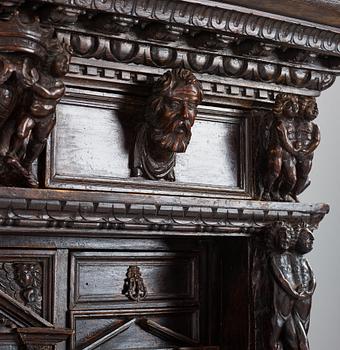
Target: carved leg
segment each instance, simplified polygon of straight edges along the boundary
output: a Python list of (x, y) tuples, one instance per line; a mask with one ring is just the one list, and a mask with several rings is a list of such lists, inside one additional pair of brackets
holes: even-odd
[(282, 186), (280, 190), (281, 195), (284, 201), (294, 201), (294, 200), (291, 195), (292, 192), (296, 184), (297, 178), (296, 172), (295, 159), (291, 156), (288, 157), (283, 162), (282, 168), (284, 176), (284, 180)]
[(47, 142), (47, 138), (55, 125), (56, 121), (55, 117), (51, 118), (47, 117), (48, 119), (38, 122), (33, 129), (32, 132), (31, 138), (27, 147), (26, 155), (23, 161), (23, 165), (28, 173), (27, 180), (29, 187), (38, 187), (38, 182), (35, 178), (32, 172), (32, 163), (36, 160), (43, 150)]
[(281, 172), (282, 166), (282, 149), (281, 147), (277, 147), (271, 151), (269, 157), (267, 170), (267, 174), (264, 181), (264, 192), (262, 198), (264, 200), (271, 200), (271, 195), (273, 187), (276, 181), (279, 177)]
[(25, 140), (26, 140), (35, 124), (34, 120), (27, 115), (25, 115), (22, 119), (16, 131), (13, 135), (11, 139), (9, 150), (6, 155), (5, 162), (14, 168), (25, 177), (27, 176), (27, 171), (20, 162), (19, 154), (24, 146)]
[(313, 157), (310, 157), (312, 158), (302, 160), (302, 161), (297, 162), (296, 166), (297, 170), (297, 180), (293, 193), (297, 201), (297, 196), (301, 193), (309, 186), (311, 182), (308, 178), (308, 176), (311, 170)]

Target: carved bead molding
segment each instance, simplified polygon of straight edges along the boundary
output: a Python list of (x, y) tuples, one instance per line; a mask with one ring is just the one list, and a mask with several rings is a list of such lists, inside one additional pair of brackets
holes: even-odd
[[(61, 78), (65, 76), (68, 70), (71, 53), (66, 45), (58, 41), (53, 30), (42, 26), (37, 18), (28, 11), (21, 10), (13, 12), (9, 17), (0, 18), (0, 140), (0, 184), (7, 186), (19, 186), (38, 187), (38, 182), (33, 172), (33, 163), (44, 149), (47, 138), (55, 124), (55, 113), (56, 106), (65, 93), (65, 87)], [(15, 2), (6, 0), (1, 6), (2, 10), (5, 8), (12, 9), (16, 7)]]
[(131, 300), (139, 302), (141, 300), (145, 299), (147, 295), (147, 290), (143, 280), (141, 272), (139, 267), (137, 266), (129, 266), (126, 276), (127, 277), (124, 282), (124, 287), (122, 293), (128, 297)]
[(320, 131), (317, 125), (312, 121), (318, 116), (318, 110), (316, 101), (314, 97), (307, 97), (282, 93), (276, 96), (275, 104), (272, 111), (257, 118), (257, 137), (255, 141), (257, 149), (256, 162), (258, 194), (259, 199), (265, 200), (286, 201), (298, 201), (297, 196), (305, 190), (310, 184), (309, 174), (311, 170), (314, 152), (320, 142)]
[(256, 334), (256, 345), (262, 349), (310, 349), (307, 336), (309, 328), (312, 296), (315, 290), (316, 284), (314, 275), (305, 255), (312, 250), (314, 226), (303, 223), (295, 225), (280, 221), (274, 223), (266, 229), (265, 234), (260, 236), (254, 247), (253, 267), (257, 272), (253, 279), (253, 292), (255, 303), (257, 329)]
[(126, 1), (122, 0), (40, 0), (41, 3), (54, 3), (67, 8), (75, 8), (98, 13), (98, 11), (129, 17), (143, 19), (149, 21), (165, 22), (175, 27), (182, 27), (194, 30), (207, 30), (234, 36), (245, 36), (276, 43), (280, 45), (310, 50), (326, 54), (340, 56), (340, 35), (325, 29), (321, 26), (298, 22), (294, 23), (275, 18), (265, 17), (251, 10), (216, 1), (210, 7), (208, 3), (200, 4), (189, 1), (179, 1), (153, 0), (149, 1), (139, 0)]
[(159, 79), (155, 83), (146, 108), (145, 119), (137, 134), (134, 151), (134, 159), (132, 172), (132, 176), (143, 176), (149, 179), (156, 180), (164, 179), (168, 181), (175, 181), (175, 175), (174, 170), (176, 159), (176, 153), (181, 153), (185, 152), (192, 136), (191, 129), (194, 124), (197, 113), (197, 105), (202, 102), (203, 96), (202, 86), (190, 70), (182, 69), (176, 69), (167, 72)]
[(37, 263), (18, 263), (0, 262), (0, 289), (21, 303), (32, 309), (35, 312), (40, 315), (42, 314), (42, 266)]

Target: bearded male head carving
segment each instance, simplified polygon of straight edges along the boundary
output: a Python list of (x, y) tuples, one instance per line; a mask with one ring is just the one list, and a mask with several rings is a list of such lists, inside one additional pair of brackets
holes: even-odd
[(197, 112), (197, 106), (202, 100), (202, 88), (200, 83), (192, 73), (191, 71), (184, 69), (176, 69), (167, 72), (157, 81), (153, 89), (151, 98), (150, 98), (146, 116), (147, 121), (150, 127), (151, 137), (154, 142), (159, 144), (162, 149), (174, 152), (185, 152), (191, 137), (191, 129), (194, 123)]
[(175, 181), (173, 169), (175, 164), (175, 153), (180, 153), (185, 152), (190, 141), (191, 137), (191, 129), (195, 121), (198, 104), (202, 102), (203, 95), (202, 86), (192, 72), (186, 69), (175, 69), (165, 73), (155, 84), (146, 109), (145, 122), (143, 126), (138, 133), (135, 147), (133, 176), (143, 176), (155, 180), (163, 178), (170, 181)]

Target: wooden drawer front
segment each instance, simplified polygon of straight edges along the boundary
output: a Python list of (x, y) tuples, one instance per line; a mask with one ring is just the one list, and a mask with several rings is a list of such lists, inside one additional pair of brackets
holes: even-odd
[[(101, 306), (105, 308), (111, 307), (130, 308), (132, 303), (134, 308), (143, 307), (151, 303), (161, 307), (183, 305), (188, 303), (193, 304), (198, 302), (198, 256), (193, 253), (186, 254), (182, 253), (120, 253), (104, 252), (100, 253), (82, 252), (72, 254), (71, 293), (71, 309), (80, 309), (97, 308)], [(123, 293), (124, 285), (127, 278), (127, 273), (130, 266), (138, 266), (148, 295), (138, 302), (132, 300)]]
[[(181, 308), (181, 309), (153, 311), (151, 316), (149, 311), (132, 311), (123, 315), (119, 312), (92, 312), (88, 311), (82, 312), (78, 311), (72, 312), (71, 317), (72, 327), (75, 331), (72, 341), (72, 348), (82, 349), (86, 345), (92, 344), (96, 342), (101, 350), (107, 349), (111, 350), (132, 349), (159, 349), (168, 348), (176, 342), (175, 337), (170, 336), (166, 337), (161, 332), (156, 334), (145, 329), (141, 324), (141, 320), (147, 320), (166, 328), (174, 332), (194, 341), (198, 341), (199, 335), (199, 313), (193, 309)], [(108, 335), (114, 330), (120, 327), (116, 334)]]

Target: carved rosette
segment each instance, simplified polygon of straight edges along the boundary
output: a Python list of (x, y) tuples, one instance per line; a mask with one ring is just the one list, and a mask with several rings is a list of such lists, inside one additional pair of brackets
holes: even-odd
[(320, 142), (320, 132), (319, 127), (312, 121), (318, 116), (318, 108), (314, 97), (299, 96), (285, 93), (281, 93), (276, 96), (275, 104), (272, 111), (262, 116), (257, 116), (257, 129), (255, 141), (256, 143), (256, 167), (258, 198), (263, 200), (286, 201), (298, 201), (298, 195), (304, 191), (310, 184), (309, 174), (311, 170), (314, 152)]

